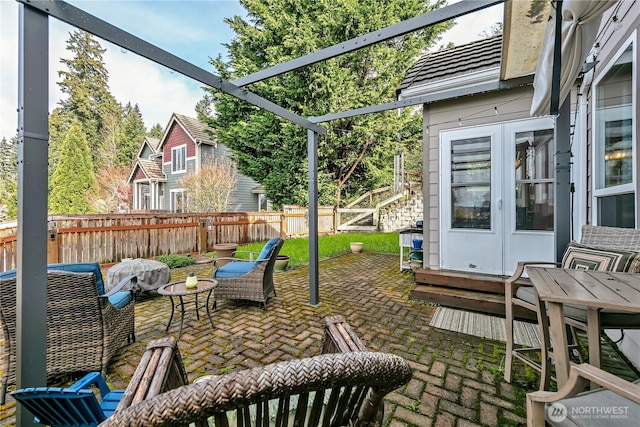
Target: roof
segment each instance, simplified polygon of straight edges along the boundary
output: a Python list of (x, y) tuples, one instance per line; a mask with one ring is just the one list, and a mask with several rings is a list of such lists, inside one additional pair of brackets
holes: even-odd
[(147, 179), (152, 180), (159, 180), (163, 181), (167, 179), (159, 163), (155, 161), (146, 159), (138, 158), (136, 163), (129, 177), (128, 182), (129, 183), (133, 182), (137, 168), (139, 167), (143, 172)]
[(179, 114), (174, 113), (173, 115), (176, 119), (182, 126), (185, 130), (196, 142), (200, 142), (212, 144), (216, 144), (216, 140), (207, 131), (206, 133), (207, 125), (197, 119), (186, 116)]
[(407, 75), (398, 88), (398, 92), (409, 87), (421, 85), (440, 80), (500, 67), (502, 50), (502, 36), (501, 35), (442, 50), (424, 55), (418, 61), (409, 71)]
[(148, 144), (155, 154), (156, 153), (157, 153), (160, 146), (160, 142), (161, 140), (157, 138), (152, 138), (147, 136), (145, 139)]

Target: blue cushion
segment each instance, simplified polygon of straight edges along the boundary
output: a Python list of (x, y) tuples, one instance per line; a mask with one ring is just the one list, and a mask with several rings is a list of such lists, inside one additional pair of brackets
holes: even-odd
[(128, 291), (124, 291), (122, 292), (118, 292), (108, 297), (109, 302), (115, 307), (119, 309), (123, 308), (132, 301), (132, 293)]
[(65, 271), (79, 273), (94, 273), (96, 284), (98, 290), (98, 294), (101, 295), (105, 293), (105, 288), (99, 264), (96, 262), (83, 262), (79, 263), (66, 263), (48, 264), (48, 270)]
[(273, 238), (266, 243), (262, 249), (258, 257), (258, 260), (263, 260), (269, 258), (273, 248), (280, 240), (279, 238)]
[(237, 261), (235, 262), (231, 262), (226, 264), (215, 271), (214, 276), (216, 278), (233, 278), (238, 277), (247, 273), (256, 267), (256, 263), (248, 262)]

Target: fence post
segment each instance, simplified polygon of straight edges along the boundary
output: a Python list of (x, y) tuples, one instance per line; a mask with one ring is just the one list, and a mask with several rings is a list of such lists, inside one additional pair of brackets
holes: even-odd
[(56, 228), (49, 228), (47, 235), (47, 264), (60, 263), (59, 256), (59, 244), (58, 233)]
[(285, 238), (286, 240), (287, 232), (287, 221), (286, 212), (283, 206), (283, 212), (281, 216), (280, 231), (280, 238), (284, 240)]
[(208, 243), (207, 238), (208, 240), (207, 229), (207, 219), (200, 219), (199, 223), (198, 234), (198, 253), (203, 253), (208, 252)]

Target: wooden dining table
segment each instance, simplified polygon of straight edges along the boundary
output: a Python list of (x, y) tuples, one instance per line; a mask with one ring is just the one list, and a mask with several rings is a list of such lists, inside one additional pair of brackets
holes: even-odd
[(558, 389), (567, 382), (570, 364), (567, 333), (565, 325), (564, 304), (571, 304), (585, 307), (587, 311), (587, 328), (589, 363), (600, 368), (600, 323), (599, 312), (603, 309), (613, 309), (629, 312), (640, 313), (640, 274), (596, 271), (578, 269), (574, 270), (548, 267), (531, 267), (525, 268), (540, 301), (545, 302), (549, 316), (549, 332), (553, 347), (553, 355), (555, 359), (556, 378)]

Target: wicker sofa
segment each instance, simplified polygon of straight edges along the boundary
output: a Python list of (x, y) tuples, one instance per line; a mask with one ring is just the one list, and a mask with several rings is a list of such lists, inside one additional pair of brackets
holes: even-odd
[[(81, 371), (101, 371), (105, 373), (109, 361), (125, 340), (135, 340), (134, 329), (134, 302), (135, 276), (126, 278), (109, 293), (104, 293), (104, 288), (97, 285), (97, 277), (103, 282), (98, 263), (79, 263), (75, 266), (68, 264), (50, 265), (47, 275), (47, 375)], [(16, 272), (6, 272), (0, 275), (0, 326), (4, 339), (3, 358), (0, 362), (2, 369), (0, 376), (0, 404), (4, 403), (7, 384), (15, 384), (16, 364)], [(84, 272), (80, 273), (54, 270), (58, 268), (77, 269)]]

